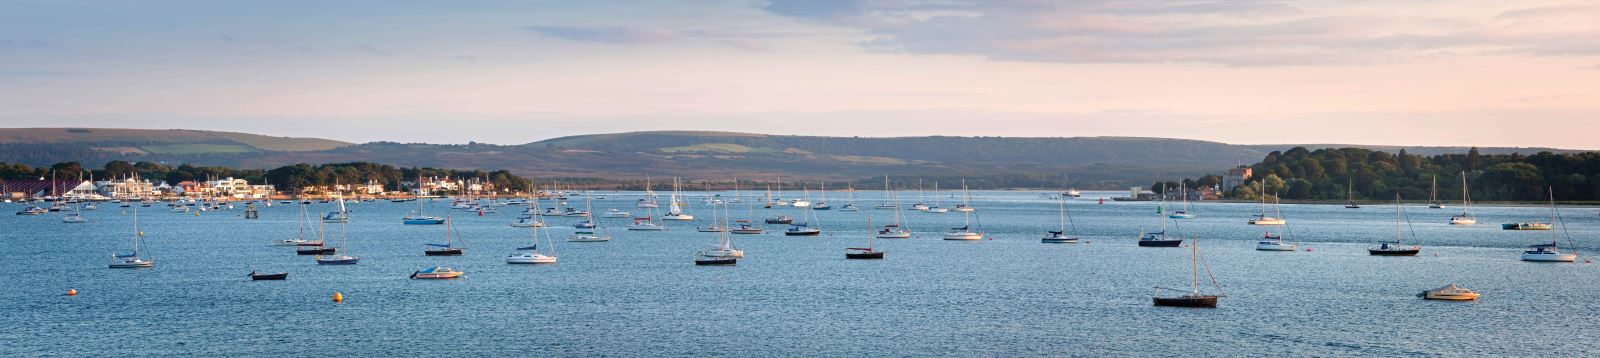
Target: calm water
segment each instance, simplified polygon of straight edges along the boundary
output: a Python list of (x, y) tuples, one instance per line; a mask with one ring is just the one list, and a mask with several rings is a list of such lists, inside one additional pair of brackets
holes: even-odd
[[(1540, 264), (1517, 261), (1521, 246), (1549, 240), (1550, 232), (1501, 231), (1498, 224), (1548, 218), (1542, 207), (1477, 207), (1479, 226), (1452, 227), (1444, 223), (1457, 208), (1433, 210), (1410, 204), (1406, 208), (1423, 254), (1417, 257), (1371, 257), (1363, 250), (1370, 242), (1394, 237), (1393, 207), (1374, 203), (1359, 211), (1324, 205), (1282, 205), (1293, 239), (1312, 252), (1256, 252), (1252, 245), (1263, 229), (1244, 224), (1257, 205), (1197, 203), (1198, 219), (1181, 221), (1180, 231), (1195, 234), (1227, 294), (1217, 310), (1151, 307), (1152, 286), (1187, 287), (1190, 250), (1135, 247), (1135, 234), (1156, 224), (1155, 203), (1095, 203), (1096, 192), (1068, 203), (1071, 215), (1089, 244), (1045, 245), (1037, 237), (1057, 223), (1056, 203), (1033, 192), (974, 192), (975, 217), (993, 240), (960, 243), (938, 240), (939, 229), (961, 225), (962, 214), (905, 213), (918, 238), (878, 241), (888, 258), (881, 261), (845, 261), (842, 248), (863, 245), (869, 214), (878, 226), (894, 219), (891, 211), (870, 209), (880, 194), (864, 192), (857, 198), (863, 212), (820, 211), (824, 237), (783, 237), (775, 226), (768, 235), (734, 237), (748, 255), (734, 267), (695, 267), (691, 254), (715, 242), (715, 234), (693, 232), (691, 223), (673, 223), (673, 231), (645, 233), (622, 230), (626, 219), (605, 219), (614, 241), (602, 243), (557, 243), (559, 265), (511, 267), (501, 260), (513, 247), (527, 244), (529, 229), (511, 228), (515, 207), (481, 217), (456, 211), (457, 235), (468, 242), (467, 256), (439, 258), (422, 256), (423, 243), (442, 239), (444, 226), (402, 226), (398, 220), (415, 204), (352, 203), (349, 252), (363, 259), (358, 266), (323, 267), (271, 242), (293, 235), (299, 205), (264, 207), (260, 220), (242, 220), (242, 208), (192, 216), (149, 207), (140, 213), (153, 270), (107, 270), (108, 254), (126, 243), (130, 216), (112, 204), (102, 204), (90, 224), (61, 224), (58, 216), (0, 216), (5, 244), (0, 257), (14, 271), (0, 295), (9, 306), (0, 327), (0, 355), (355, 355), (359, 356), (576, 355), (860, 356), (865, 355), (1425, 355), (1583, 355), (1598, 348), (1600, 267), (1594, 264)], [(1584, 259), (1600, 248), (1600, 219), (1594, 208), (1565, 207), (1562, 213)], [(1423, 301), (1415, 293), (1453, 282), (1485, 294), (1477, 303)], [(410, 272), (435, 264), (467, 270), (464, 279), (445, 281), (408, 280)], [(249, 282), (245, 276), (250, 270), (291, 272), (288, 282)], [(593, 204), (642, 214), (623, 193)], [(563, 238), (577, 218), (552, 218), (552, 234)], [(755, 209), (757, 216), (798, 215), (796, 209)], [(694, 198), (690, 212), (704, 219), (712, 214)], [(444, 214), (447, 201), (427, 202), (432, 213)], [(329, 204), (312, 204), (313, 216), (331, 210)], [(346, 295), (342, 305), (329, 302), (335, 290)], [(737, 218), (750, 210), (740, 203), (731, 209)]]

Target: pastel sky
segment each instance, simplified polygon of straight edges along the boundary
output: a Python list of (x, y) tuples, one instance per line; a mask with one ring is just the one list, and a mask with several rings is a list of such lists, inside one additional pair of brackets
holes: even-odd
[(1543, 146), (1600, 149), (1593, 136), (1600, 131), (1600, 3), (1571, 1), (1015, 1), (909, 0), (591, 1), (0, 1), (0, 127), (106, 127), (207, 129), (362, 141), (522, 143), (561, 135), (670, 129), (855, 136), (1142, 136), (1188, 138), (1235, 143), (1333, 143), (1419, 145)]

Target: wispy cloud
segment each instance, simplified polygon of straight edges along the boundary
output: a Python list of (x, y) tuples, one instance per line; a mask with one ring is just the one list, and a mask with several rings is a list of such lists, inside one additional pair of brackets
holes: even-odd
[(371, 55), (383, 57), (387, 57), (393, 55), (394, 51), (386, 49), (380, 48), (370, 45), (363, 44), (356, 47), (356, 48)]
[(574, 41), (619, 44), (643, 44), (669, 42), (677, 39), (678, 35), (670, 31), (619, 26), (552, 26), (537, 25), (523, 27), (523, 29), (551, 37)]
[(1552, 6), (1505, 11), (1492, 18), (1454, 17), (1430, 13), (1427, 6), (1395, 6), (1407, 12), (1350, 11), (1333, 15), (1320, 11), (1308, 11), (1298, 7), (1315, 4), (1254, 1), (1177, 1), (1173, 2), (1087, 1), (1047, 2), (1021, 1), (896, 1), (880, 0), (834, 1), (775, 0), (764, 8), (774, 14), (863, 30), (871, 38), (856, 43), (871, 51), (903, 53), (977, 55), (997, 60), (1076, 63), (1187, 63), (1235, 66), (1340, 65), (1422, 61), (1447, 56), (1515, 53), (1542, 56), (1600, 55), (1600, 28), (1576, 20), (1574, 26), (1526, 26), (1510, 32), (1505, 27), (1522, 25), (1511, 20), (1594, 11), (1588, 6)]

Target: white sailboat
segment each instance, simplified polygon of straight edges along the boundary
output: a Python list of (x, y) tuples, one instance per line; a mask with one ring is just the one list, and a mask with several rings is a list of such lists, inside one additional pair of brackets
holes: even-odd
[(1357, 209), (1361, 206), (1354, 202), (1353, 197), (1353, 176), (1348, 180), (1347, 189), (1347, 202), (1344, 207), (1346, 208)]
[(820, 197), (819, 201), (811, 205), (811, 210), (831, 210), (832, 206), (826, 202), (826, 191), (827, 193), (826, 184), (826, 180), (821, 183)]
[(970, 241), (983, 239), (983, 233), (976, 231), (972, 228), (972, 224), (971, 220), (972, 212), (963, 212), (964, 224), (962, 227), (952, 228), (943, 234), (943, 239), (947, 240)]
[(321, 239), (315, 240), (310, 240), (306, 238), (306, 227), (309, 217), (306, 206), (302, 205), (300, 207), (301, 216), (298, 221), (296, 237), (292, 238), (280, 240), (273, 244), (277, 246), (320, 246), (324, 243)]
[(73, 206), (73, 212), (63, 216), (62, 221), (64, 223), (87, 223), (88, 219), (82, 215), (80, 210), (80, 206)]
[(444, 219), (438, 217), (425, 215), (423, 209), (423, 200), (413, 200), (417, 202), (417, 210), (403, 217), (403, 225), (439, 225), (444, 223)]
[(892, 189), (890, 186), (889, 177), (887, 174), (883, 176), (885, 185), (883, 190), (884, 194), (884, 198), (882, 202), (874, 206), (874, 209), (887, 210), (897, 210), (899, 209), (897, 197), (892, 203), (891, 198)]
[[(731, 237), (724, 231), (718, 231), (718, 245), (700, 252), (699, 251), (698, 256), (710, 258), (733, 258), (735, 259), (744, 257), (744, 252), (735, 246)], [(724, 207), (724, 212), (720, 219), (725, 221), (727, 212), (726, 207)], [(714, 212), (714, 220), (717, 217)], [(718, 224), (725, 226), (725, 223)]]
[[(876, 238), (895, 239), (907, 239), (911, 237), (912, 233), (902, 221), (902, 210), (894, 210), (895, 216), (895, 223), (883, 226), (875, 235)], [(888, 187), (887, 176), (886, 177), (886, 188), (885, 190), (886, 200), (892, 200), (892, 204), (884, 204), (894, 208), (899, 208), (900, 204), (897, 194)]]
[(148, 268), (153, 267), (153, 259), (148, 258), (141, 256), (141, 240), (144, 235), (138, 224), (138, 211), (135, 207), (132, 214), (132, 221), (133, 231), (130, 240), (130, 250), (126, 252), (114, 253), (108, 265), (109, 268)]
[(586, 193), (585, 198), (586, 213), (585, 221), (592, 225), (591, 231), (577, 231), (567, 237), (567, 242), (605, 242), (611, 239), (609, 235), (604, 234), (605, 230), (604, 224), (597, 221), (593, 220), (592, 214), (586, 214), (592, 211), (592, 201), (589, 199), (593, 196)]
[(961, 203), (957, 204), (951, 210), (959, 212), (971, 212), (976, 210), (970, 203), (970, 190), (965, 181), (965, 179), (962, 179), (963, 199)]
[[(787, 223), (791, 226), (784, 232), (784, 236), (817, 236), (821, 234), (821, 229), (811, 225), (816, 225), (821, 226), (817, 219), (817, 214), (812, 210), (808, 210), (802, 206), (795, 206), (800, 212), (800, 218), (803, 222), (793, 222)], [(808, 191), (803, 191), (802, 199), (796, 199), (796, 203), (805, 203), (809, 206), (808, 195)], [(768, 223), (772, 222), (769, 218)]]
[(509, 225), (512, 227), (527, 228), (536, 228), (545, 226), (542, 215), (540, 215), (536, 205), (538, 201), (537, 192), (530, 181), (529, 197), (526, 201), (528, 206), (525, 210), (525, 214)]
[(933, 194), (934, 204), (925, 207), (922, 211), (929, 213), (946, 213), (950, 209), (941, 207), (939, 203), (940, 190), (939, 189), (939, 184), (936, 180), (933, 185)]
[(1196, 215), (1192, 213), (1188, 200), (1188, 193), (1186, 187), (1186, 183), (1180, 182), (1180, 196), (1182, 199), (1182, 209), (1174, 211), (1168, 215), (1169, 218), (1174, 219), (1192, 219), (1196, 218)]
[(680, 204), (679, 198), (680, 192), (680, 186), (679, 179), (674, 177), (674, 187), (673, 192), (669, 198), (669, 212), (661, 217), (662, 220), (685, 221), (693, 220), (695, 217), (684, 212), (684, 208)]
[(860, 208), (854, 205), (855, 194), (855, 190), (853, 188), (853, 183), (847, 185), (848, 199), (847, 203), (843, 206), (839, 208), (839, 211), (844, 212), (856, 212), (860, 211)]
[(1265, 183), (1262, 182), (1260, 194), (1260, 210), (1262, 211), (1247, 222), (1251, 225), (1286, 225), (1286, 220), (1281, 217), (1281, 212), (1278, 211), (1278, 207), (1276, 199), (1273, 207), (1278, 216), (1270, 216), (1266, 215), (1266, 208), (1265, 199), (1266, 195), (1265, 190)]
[(336, 193), (336, 198), (338, 205), (338, 210), (328, 213), (322, 217), (323, 222), (334, 223), (349, 222), (349, 217), (348, 212), (345, 206), (345, 202), (342, 198), (342, 193)]
[(646, 197), (639, 199), (636, 203), (636, 208), (647, 209), (659, 208), (657, 201), (655, 192), (654, 192), (651, 184), (649, 175), (647, 175), (645, 181), (645, 187)]
[[(1525, 261), (1542, 262), (1575, 262), (1577, 255), (1576, 253), (1565, 253), (1561, 251), (1558, 245), (1559, 237), (1555, 230), (1550, 230), (1551, 234), (1551, 242), (1548, 244), (1543, 244), (1531, 245), (1528, 250), (1521, 253), (1521, 260)], [(1553, 187), (1547, 187), (1550, 200), (1551, 219), (1553, 223), (1561, 222), (1553, 197)], [(1565, 227), (1563, 222), (1563, 231), (1566, 232)]]
[(1041, 243), (1079, 243), (1079, 237), (1067, 234), (1068, 227), (1066, 222), (1068, 221), (1065, 206), (1067, 196), (1063, 195), (1058, 197), (1058, 219), (1060, 227), (1057, 231), (1048, 231), (1041, 239)]
[(1448, 223), (1451, 225), (1473, 225), (1476, 223), (1476, 219), (1471, 210), (1470, 198), (1468, 188), (1465, 172), (1461, 172), (1462, 188), (1463, 211), (1461, 214), (1453, 215)]
[[(551, 253), (546, 254), (540, 250), (541, 237), (548, 237), (545, 226), (540, 226), (533, 229), (531, 234), (532, 246), (520, 247), (516, 248), (514, 252), (508, 255), (504, 260), (509, 264), (552, 264), (557, 262), (557, 257), (554, 250), (553, 238), (547, 247)], [(538, 208), (538, 200), (531, 200), (530, 204), (536, 212)]]
[(359, 257), (349, 255), (347, 249), (347, 244), (348, 238), (344, 221), (339, 223), (339, 233), (337, 238), (339, 245), (333, 254), (326, 256), (317, 256), (315, 260), (318, 265), (356, 265), (359, 261)]

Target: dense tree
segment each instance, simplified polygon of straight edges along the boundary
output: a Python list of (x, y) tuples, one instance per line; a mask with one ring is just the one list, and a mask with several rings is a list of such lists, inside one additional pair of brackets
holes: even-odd
[(1600, 156), (1600, 152), (1565, 154), (1542, 152), (1527, 156), (1517, 153), (1505, 155), (1482, 155), (1473, 150), (1465, 154), (1451, 154), (1423, 157), (1405, 151), (1395, 154), (1356, 148), (1321, 149), (1312, 151), (1296, 148), (1288, 151), (1268, 153), (1260, 163), (1252, 165), (1254, 177), (1247, 186), (1225, 193), (1231, 198), (1249, 200), (1256, 198), (1260, 182), (1265, 184), (1267, 194), (1283, 193), (1284, 198), (1303, 200), (1338, 200), (1344, 198), (1348, 182), (1355, 199), (1386, 200), (1398, 193), (1405, 199), (1420, 200), (1429, 196), (1434, 179), (1438, 179), (1440, 198), (1450, 198), (1460, 192), (1462, 176), (1468, 181), (1473, 200), (1536, 201), (1545, 199), (1547, 187), (1553, 190), (1558, 200), (1600, 200)]

